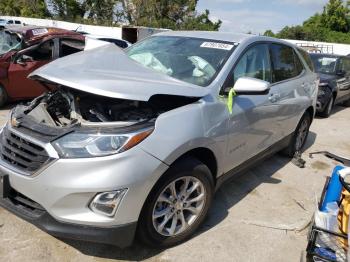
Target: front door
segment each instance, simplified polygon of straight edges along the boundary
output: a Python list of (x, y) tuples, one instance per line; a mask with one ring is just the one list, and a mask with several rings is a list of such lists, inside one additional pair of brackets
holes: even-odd
[[(229, 117), (228, 132), (228, 141), (226, 171), (233, 169), (254, 156), (264, 151), (280, 139), (280, 134), (276, 126), (276, 117), (279, 112), (279, 90), (277, 86), (271, 86), (269, 93), (262, 95), (239, 95), (234, 98), (232, 112)], [(269, 82), (271, 82), (272, 72), (268, 44), (263, 43), (254, 45), (247, 49), (236, 65), (232, 72), (232, 80), (226, 87), (233, 86), (237, 79), (244, 76), (255, 78)]]
[(31, 80), (27, 78), (29, 74), (38, 68), (46, 64), (55, 59), (55, 40), (49, 40), (37, 46), (26, 49), (28, 50), (23, 50), (20, 55), (16, 57), (15, 61), (11, 61), (8, 71), (8, 78), (9, 82), (7, 90), (9, 97), (14, 100), (23, 99), (28, 99), (36, 97), (47, 91), (43, 85), (36, 81)]

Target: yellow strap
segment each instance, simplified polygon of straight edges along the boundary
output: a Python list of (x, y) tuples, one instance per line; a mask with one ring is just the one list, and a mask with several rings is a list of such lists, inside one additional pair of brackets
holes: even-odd
[(230, 114), (232, 114), (233, 106), (233, 97), (237, 96), (236, 95), (236, 91), (235, 93), (234, 88), (231, 88), (228, 95), (227, 106)]

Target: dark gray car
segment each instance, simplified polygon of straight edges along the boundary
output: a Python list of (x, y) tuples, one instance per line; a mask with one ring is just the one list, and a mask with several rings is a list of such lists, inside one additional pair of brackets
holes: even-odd
[(347, 106), (350, 106), (350, 57), (326, 54), (309, 54), (313, 62), (315, 70), (318, 74), (320, 78), (319, 90), (317, 102), (317, 111), (321, 116), (325, 117), (329, 117), (331, 113), (332, 109), (334, 105), (343, 103)]

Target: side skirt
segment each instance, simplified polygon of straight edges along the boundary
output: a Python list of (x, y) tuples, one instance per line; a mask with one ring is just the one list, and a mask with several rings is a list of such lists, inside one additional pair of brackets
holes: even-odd
[(257, 155), (253, 157), (236, 167), (224, 174), (217, 178), (216, 189), (217, 190), (219, 189), (222, 184), (245, 173), (248, 170), (256, 166), (265, 160), (288, 146), (291, 140), (294, 133), (293, 133), (266, 149)]

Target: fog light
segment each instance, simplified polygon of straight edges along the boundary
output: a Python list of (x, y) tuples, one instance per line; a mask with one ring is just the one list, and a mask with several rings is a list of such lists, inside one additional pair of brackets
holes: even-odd
[(114, 216), (119, 205), (121, 201), (127, 190), (128, 189), (121, 189), (123, 190), (119, 190), (113, 191), (100, 193), (96, 195), (92, 201), (89, 206), (92, 211), (96, 213), (112, 217), (113, 216)]

